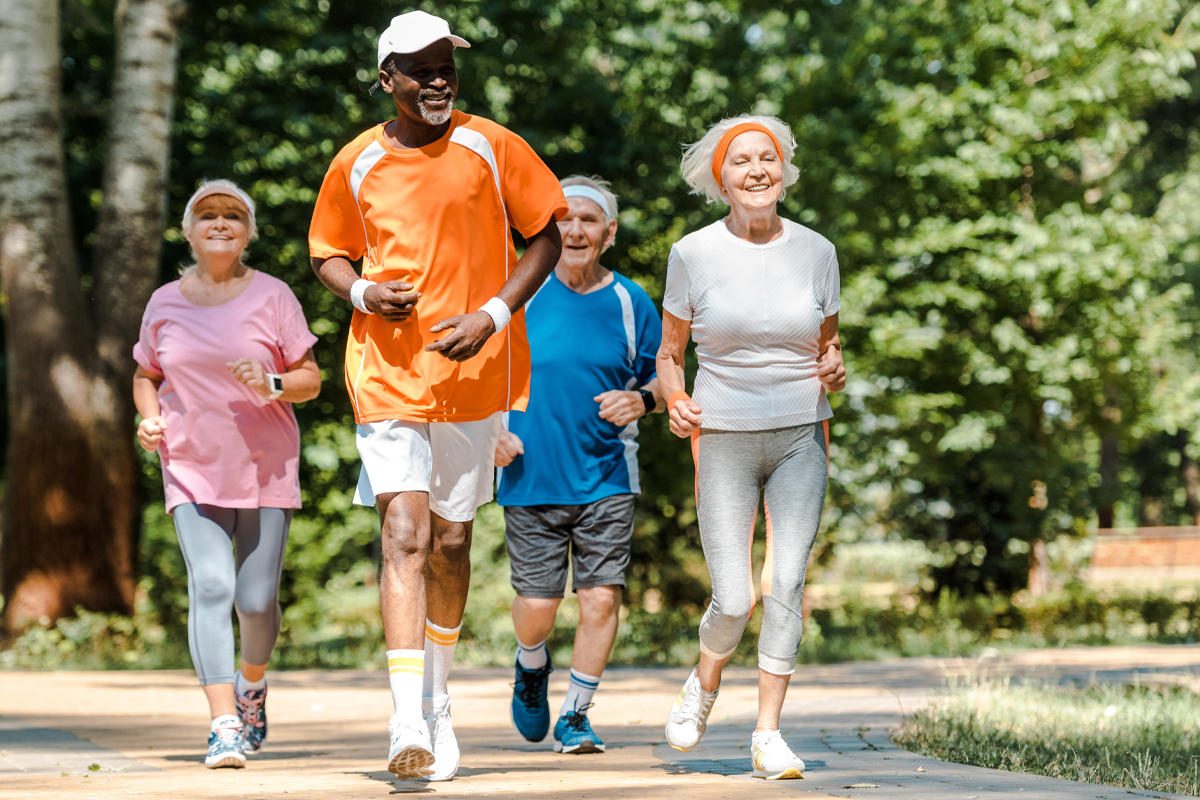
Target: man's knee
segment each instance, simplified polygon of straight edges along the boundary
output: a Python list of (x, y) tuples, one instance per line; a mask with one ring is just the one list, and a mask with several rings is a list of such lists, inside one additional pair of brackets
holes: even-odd
[(389, 510), (382, 527), (382, 538), (381, 549), (384, 562), (409, 562), (414, 560), (423, 564), (429, 545), (429, 529), (428, 522), (419, 520), (401, 511)]
[(465, 559), (469, 559), (471, 540), (471, 523), (455, 523), (439, 520), (433, 533), (432, 549), (433, 555), (440, 559), (453, 561)]
[(622, 596), (622, 586), (601, 586), (577, 589), (581, 621), (601, 621), (609, 619), (619, 613)]

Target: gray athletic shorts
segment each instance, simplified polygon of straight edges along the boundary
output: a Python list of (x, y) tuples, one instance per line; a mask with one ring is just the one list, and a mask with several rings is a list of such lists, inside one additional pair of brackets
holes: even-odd
[(625, 573), (630, 557), (635, 494), (619, 494), (581, 505), (543, 505), (505, 508), (507, 547), (510, 559), (513, 586), (519, 596), (531, 598), (563, 598), (566, 585), (569, 553), (571, 562), (573, 590), (625, 584)]

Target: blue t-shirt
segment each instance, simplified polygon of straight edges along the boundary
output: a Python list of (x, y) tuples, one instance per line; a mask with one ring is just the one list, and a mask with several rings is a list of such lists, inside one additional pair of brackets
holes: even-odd
[(501, 471), (497, 500), (501, 506), (581, 505), (615, 495), (640, 492), (636, 452), (637, 421), (622, 428), (599, 417), (599, 403), (592, 399), (605, 391), (638, 389), (655, 377), (657, 351), (661, 340), (661, 322), (655, 306), (641, 287), (615, 272), (610, 285), (589, 294), (577, 294), (552, 275), (526, 307), (526, 323), (532, 359), (531, 391), (527, 412), (509, 412), (508, 427), (524, 443), (524, 453)]

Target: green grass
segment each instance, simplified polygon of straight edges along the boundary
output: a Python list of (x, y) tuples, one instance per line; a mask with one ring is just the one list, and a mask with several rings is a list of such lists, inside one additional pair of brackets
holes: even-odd
[(952, 762), (1128, 788), (1200, 796), (1200, 696), (1188, 689), (1105, 685), (1095, 685), (1080, 689), (1030, 684), (1019, 685), (1005, 680), (969, 680), (951, 684), (941, 697), (911, 717), (893, 737), (896, 744), (914, 752)]

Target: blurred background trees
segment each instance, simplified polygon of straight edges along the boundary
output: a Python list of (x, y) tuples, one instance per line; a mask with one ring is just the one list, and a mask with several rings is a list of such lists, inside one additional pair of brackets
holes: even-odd
[[(1200, 512), (1196, 284), (1200, 279), (1200, 139), (1196, 131), (1200, 11), (1179, 1), (979, 0), (881, 3), (870, 0), (555, 0), (422, 3), (475, 45), (459, 53), (462, 110), (492, 118), (523, 135), (558, 174), (597, 174), (612, 181), (622, 208), (618, 238), (606, 261), (660, 298), (670, 244), (723, 213), (688, 193), (677, 171), (680, 148), (722, 117), (745, 112), (777, 114), (796, 130), (801, 180), (784, 199), (784, 213), (829, 237), (838, 247), (843, 284), (842, 325), (851, 385), (833, 404), (830, 499), (818, 558), (832, 576), (851, 568), (836, 553), (863, 542), (909, 554), (900, 572), (927, 611), (954, 599), (996, 605), (1024, 587), (1034, 555), (1064, 552), (1096, 525), (1191, 524)], [(412, 3), (380, 0), (191, 0), (181, 30), (160, 280), (171, 280), (187, 254), (178, 226), (183, 204), (201, 178), (229, 177), (260, 203), (261, 237), (252, 247), (251, 262), (291, 283), (306, 309), (327, 383), (320, 398), (301, 407), (305, 509), (295, 521), (285, 578), (287, 641), (310, 643), (295, 663), (351, 663), (375, 634), (376, 523), (371, 512), (349, 505), (358, 465), (340, 364), (350, 307), (321, 288), (307, 265), (306, 231), (315, 194), (332, 155), (361, 129), (389, 118), (388, 99), (369, 97), (377, 32)], [(708, 594), (695, 520), (690, 455), (656, 416), (642, 427), (643, 486), (619, 657), (629, 661), (677, 661)], [(115, 0), (63, 0), (63, 127), (74, 242), (85, 266), (111, 248), (98, 235), (114, 78)], [(177, 637), (187, 594), (153, 459), (145, 459), (141, 598), (168, 636)], [(476, 549), (477, 578), (468, 618), (469, 637), (482, 651), (503, 640), (507, 590), (500, 517), (486, 511)], [(95, 274), (84, 266), (80, 285), (92, 295)]]

